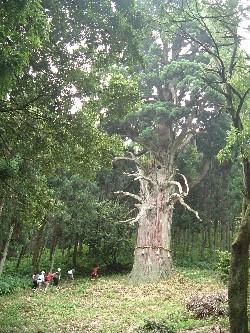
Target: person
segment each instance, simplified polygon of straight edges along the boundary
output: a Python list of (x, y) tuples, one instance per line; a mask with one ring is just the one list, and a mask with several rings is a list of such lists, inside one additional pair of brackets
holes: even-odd
[(59, 267), (57, 270), (53, 275), (53, 282), (54, 286), (58, 287), (56, 286), (58, 286), (61, 275), (61, 270)]
[(51, 272), (47, 272), (49, 273), (45, 275), (45, 292), (46, 292), (48, 287), (50, 283), (51, 281), (52, 283), (53, 278), (53, 274)]
[(37, 282), (37, 290), (41, 290), (42, 285), (46, 284), (45, 283), (45, 271), (40, 271), (42, 272), (38, 275)]
[(90, 274), (91, 278), (93, 279), (97, 279), (98, 277), (99, 270), (100, 268), (98, 264), (96, 264), (92, 269), (91, 273)]
[(73, 280), (74, 280), (74, 277), (75, 269), (72, 269), (68, 271), (67, 274), (68, 279)]
[(61, 268), (58, 268), (57, 271), (59, 275), (59, 281), (61, 278)]
[(32, 289), (35, 291), (36, 290), (38, 286), (38, 282), (37, 282), (39, 274), (40, 273), (35, 273), (34, 275), (33, 273), (32, 279), (33, 285)]

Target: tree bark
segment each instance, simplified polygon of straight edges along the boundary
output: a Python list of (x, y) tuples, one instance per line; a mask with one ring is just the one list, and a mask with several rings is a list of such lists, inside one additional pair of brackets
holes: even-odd
[(77, 252), (78, 248), (78, 233), (75, 238), (74, 247), (72, 258), (72, 262), (74, 267), (78, 266), (77, 265), (77, 258), (78, 250)]
[(65, 253), (65, 246), (63, 241), (62, 240), (61, 247), (61, 254), (64, 259)]
[(169, 204), (169, 200), (174, 191), (173, 185), (166, 186), (168, 180), (173, 172), (166, 173), (166, 168), (159, 167), (154, 169), (154, 173), (151, 173), (151, 177), (157, 185), (150, 187), (146, 180), (141, 181), (141, 195), (144, 199), (141, 205), (141, 212), (143, 212), (138, 222), (137, 239), (134, 255), (134, 262), (131, 274), (131, 279), (136, 282), (139, 281), (155, 281), (166, 278), (170, 273), (172, 269), (172, 261), (170, 249), (171, 229), (173, 211), (174, 207), (173, 204)]
[(32, 264), (33, 272), (38, 272), (39, 270), (39, 263), (41, 255), (41, 250), (43, 246), (45, 228), (47, 224), (47, 220), (48, 219), (44, 218), (40, 227), (37, 231), (36, 236), (34, 240), (33, 247)]
[(2, 257), (0, 263), (0, 276), (1, 278), (1, 274), (2, 275), (5, 263), (8, 252), (9, 247), (12, 236), (16, 222), (14, 218), (12, 220), (12, 224), (11, 224), (7, 240), (4, 247)]
[(249, 238), (250, 228), (250, 161), (245, 159), (243, 161), (243, 170), (245, 193), (245, 198), (243, 203), (242, 216), (242, 222), (236, 237), (232, 245), (231, 254), (231, 260), (229, 282), (228, 286), (229, 304), (229, 317), (231, 333), (248, 333), (248, 317), (247, 313), (248, 289), (248, 284), (249, 246), (250, 236)]
[(78, 255), (81, 256), (83, 255), (83, 241), (81, 238), (78, 251)]
[(158, 214), (152, 218), (149, 213), (144, 219), (143, 223), (139, 223), (137, 241), (134, 256), (134, 263), (130, 278), (134, 281), (156, 281), (167, 277), (172, 269), (172, 261), (170, 249), (170, 227), (172, 220), (173, 207), (169, 207), (164, 210), (163, 207), (158, 207)]
[[(127, 175), (133, 177), (140, 182), (140, 191), (139, 195), (127, 192), (119, 191), (115, 193), (131, 197), (139, 202), (134, 206), (139, 210), (137, 216), (122, 222), (138, 223), (137, 236), (137, 241), (134, 253), (134, 262), (131, 274), (131, 279), (136, 282), (143, 281), (156, 281), (167, 277), (170, 273), (172, 269), (172, 261), (170, 249), (171, 231), (172, 218), (175, 203), (178, 202), (186, 208), (194, 213), (199, 220), (198, 212), (195, 211), (185, 203), (184, 198), (189, 192), (187, 181), (184, 175), (180, 175), (182, 178), (182, 184), (174, 179), (175, 174), (174, 163), (175, 152), (173, 147), (178, 148), (177, 140), (174, 145), (166, 151), (161, 151), (157, 156), (151, 155), (151, 162), (141, 169), (138, 162), (133, 158), (127, 158), (136, 162), (138, 172)], [(182, 145), (183, 141), (178, 137)]]
[(23, 245), (20, 252), (16, 266), (16, 272), (18, 271), (21, 261), (24, 255), (27, 248), (27, 242), (24, 244)]
[(0, 203), (0, 218), (2, 215), (4, 206), (4, 202), (3, 199)]
[(51, 261), (50, 272), (52, 272), (54, 267), (55, 257), (56, 252), (57, 242), (55, 242), (53, 248), (51, 252)]
[(229, 315), (230, 321), (231, 333), (248, 333), (247, 301), (248, 279), (248, 264), (249, 242), (249, 238), (250, 204), (249, 203), (243, 218), (243, 220), (240, 229), (236, 238), (232, 245), (231, 260), (231, 265), (228, 288), (229, 302)]

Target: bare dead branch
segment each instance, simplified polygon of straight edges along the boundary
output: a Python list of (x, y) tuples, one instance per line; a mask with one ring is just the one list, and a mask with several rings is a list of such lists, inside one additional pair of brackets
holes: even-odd
[(140, 220), (144, 215), (147, 209), (150, 209), (154, 207), (146, 205), (141, 205), (140, 208), (139, 212), (136, 217), (129, 219), (117, 222), (120, 223), (127, 223), (134, 224), (138, 222), (138, 224)]
[(198, 212), (194, 210), (186, 203), (185, 202), (183, 198), (180, 198), (179, 203), (180, 201), (180, 204), (184, 206), (187, 210), (195, 214), (196, 218), (200, 221), (202, 221), (200, 217), (199, 216)]
[(186, 191), (184, 192), (183, 193), (184, 196), (187, 196), (189, 192), (189, 188), (188, 183), (186, 178), (183, 174), (179, 173), (179, 175), (183, 177), (186, 188)]
[(134, 177), (134, 180), (145, 180), (151, 184), (153, 185), (157, 185), (157, 183), (150, 178), (138, 173), (132, 173), (132, 174), (124, 172), (123, 174), (128, 176), (129, 177)]
[(143, 200), (141, 197), (132, 193), (123, 191), (117, 191), (113, 193), (118, 194), (122, 194), (122, 195), (131, 197), (135, 199), (140, 202), (144, 201)]
[(121, 220), (117, 222), (119, 223), (126, 223), (133, 224), (137, 222), (137, 217), (135, 218), (128, 219), (126, 220)]
[(166, 184), (175, 185), (179, 188), (178, 189), (181, 196), (183, 194), (183, 190), (181, 184), (179, 182), (175, 181), (167, 181), (169, 182)]
[(195, 214), (196, 218), (201, 221), (201, 217), (200, 219), (198, 212), (194, 210), (186, 203), (185, 202), (182, 195), (181, 195), (177, 193), (174, 193), (170, 196), (168, 204), (173, 205), (177, 202), (178, 202), (188, 210)]

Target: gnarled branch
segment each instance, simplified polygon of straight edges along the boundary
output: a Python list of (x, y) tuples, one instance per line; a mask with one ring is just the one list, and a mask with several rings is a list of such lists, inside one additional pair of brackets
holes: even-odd
[(186, 178), (183, 174), (179, 173), (178, 174), (183, 177), (186, 188), (186, 191), (184, 192), (183, 193), (184, 196), (187, 196), (189, 192), (189, 188), (188, 183)]
[(129, 177), (134, 177), (134, 180), (145, 180), (152, 184), (152, 185), (156, 185), (156, 182), (154, 181), (150, 178), (138, 173), (128, 173), (124, 172), (123, 174), (128, 176)]
[(119, 223), (127, 223), (134, 224), (140, 220), (144, 215), (146, 211), (146, 210), (151, 209), (154, 207), (150, 205), (141, 205), (139, 211), (139, 212), (136, 217), (125, 220), (119, 221)]
[(166, 184), (175, 185), (178, 187), (180, 195), (181, 195), (183, 194), (183, 190), (181, 184), (179, 182), (175, 181), (168, 181), (168, 183)]
[(141, 197), (135, 194), (129, 192), (121, 191), (117, 191), (113, 193), (118, 194), (122, 194), (122, 195), (131, 197), (135, 199), (140, 202), (144, 201), (143, 200)]
[(170, 197), (169, 200), (169, 204), (173, 205), (177, 202), (178, 202), (188, 210), (195, 214), (196, 218), (200, 221), (201, 221), (201, 217), (200, 219), (198, 212), (193, 209), (186, 203), (185, 202), (182, 195), (181, 195), (177, 193), (173, 193)]

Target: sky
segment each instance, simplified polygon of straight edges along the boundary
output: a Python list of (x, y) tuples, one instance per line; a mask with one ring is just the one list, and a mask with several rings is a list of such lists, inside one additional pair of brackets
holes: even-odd
[[(248, 19), (244, 19), (240, 27), (239, 32), (239, 33), (243, 38), (241, 45), (244, 50), (250, 55), (250, 28), (249, 30), (250, 24), (250, 20)], [(245, 6), (250, 6), (250, 0), (242, 0), (241, 3)], [(248, 31), (247, 29), (248, 27)]]

